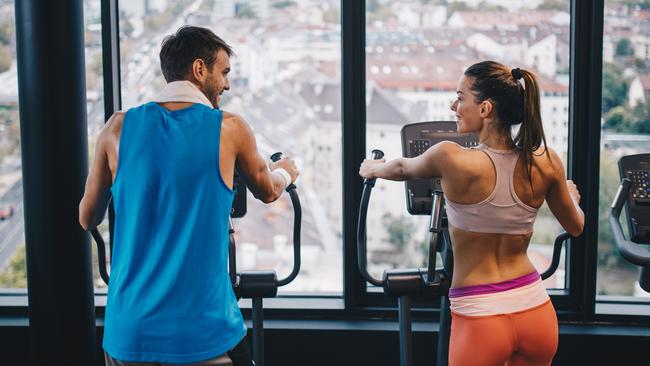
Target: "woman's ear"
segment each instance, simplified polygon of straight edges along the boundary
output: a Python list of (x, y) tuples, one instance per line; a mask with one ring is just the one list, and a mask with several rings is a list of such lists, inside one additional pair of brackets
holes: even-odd
[(479, 109), (480, 117), (485, 118), (489, 117), (494, 107), (493, 103), (489, 100), (486, 100), (480, 103)]

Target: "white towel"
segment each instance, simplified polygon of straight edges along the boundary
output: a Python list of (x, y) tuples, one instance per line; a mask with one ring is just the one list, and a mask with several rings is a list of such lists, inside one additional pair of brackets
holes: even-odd
[(186, 102), (203, 104), (211, 108), (215, 108), (203, 92), (201, 92), (195, 84), (187, 80), (183, 80), (181, 81), (174, 81), (167, 84), (159, 94), (155, 97), (153, 101), (158, 103), (173, 102)]

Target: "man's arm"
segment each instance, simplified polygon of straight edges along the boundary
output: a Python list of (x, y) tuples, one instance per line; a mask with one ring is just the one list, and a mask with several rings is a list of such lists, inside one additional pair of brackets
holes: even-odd
[(110, 169), (107, 150), (110, 137), (110, 128), (109, 124), (113, 118), (111, 118), (98, 137), (96, 144), (94, 161), (89, 174), (87, 178), (84, 195), (79, 206), (79, 222), (83, 229), (87, 231), (92, 229), (99, 225), (103, 219), (111, 196), (110, 192), (110, 188), (112, 184), (112, 174)]
[(291, 179), (291, 182), (287, 182), (284, 176), (278, 172), (272, 172), (258, 151), (254, 133), (248, 124), (240, 117), (236, 115), (230, 115), (234, 125), (236, 133), (235, 135), (238, 140), (236, 159), (239, 165), (240, 171), (245, 177), (248, 187), (256, 198), (266, 203), (272, 202), (278, 199), (287, 185), (292, 182), (297, 178), (298, 172), (292, 159), (284, 157), (279, 161), (271, 164), (270, 168), (274, 170), (281, 168), (288, 172)]

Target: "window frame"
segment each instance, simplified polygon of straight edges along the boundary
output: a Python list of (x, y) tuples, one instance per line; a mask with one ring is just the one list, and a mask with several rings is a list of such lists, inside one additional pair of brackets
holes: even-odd
[[(595, 308), (599, 303), (625, 306), (626, 302), (613, 299), (598, 301), (596, 294), (597, 246), (588, 244), (597, 242), (598, 230), (598, 219), (601, 98), (602, 92), (602, 76), (604, 0), (585, 1), (571, 0), (570, 68), (567, 175), (581, 188), (583, 209), (586, 217), (585, 230), (582, 236), (567, 243), (567, 289), (549, 291), (561, 321), (578, 321), (593, 322), (605, 320), (617, 322), (629, 322), (632, 317), (622, 314), (598, 315)], [(343, 193), (342, 197), (343, 239), (343, 292), (340, 297), (329, 294), (306, 295), (302, 294), (281, 295), (276, 299), (266, 299), (270, 311), (264, 310), (267, 317), (276, 319), (323, 318), (333, 319), (368, 318), (397, 319), (396, 301), (378, 293), (369, 293), (357, 269), (356, 246), (356, 229), (363, 182), (358, 174), (358, 168), (365, 156), (366, 147), (365, 58), (366, 19), (365, 0), (340, 1), (341, 37), (342, 179)], [(102, 26), (105, 108), (106, 119), (121, 107), (119, 51), (118, 0), (102, 0)], [(424, 306), (424, 301), (415, 301), (413, 318), (438, 321), (437, 299), (434, 308)], [(634, 323), (650, 324), (650, 316), (634, 316)], [(99, 299), (97, 309), (99, 314), (103, 314), (105, 300)], [(250, 314), (249, 306), (244, 301), (242, 305), (244, 314)], [(112, 232), (113, 216), (112, 209), (109, 218)], [(106, 295), (96, 294), (97, 299)]]

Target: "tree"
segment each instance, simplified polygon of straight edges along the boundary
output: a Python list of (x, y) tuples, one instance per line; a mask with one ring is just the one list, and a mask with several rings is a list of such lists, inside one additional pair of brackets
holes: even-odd
[(96, 74), (98, 76), (103, 76), (103, 58), (101, 53), (97, 52), (90, 57), (91, 58), (90, 63), (87, 69), (89, 71), (92, 73)]
[(634, 52), (634, 48), (633, 50), (632, 44), (629, 38), (624, 37), (619, 40), (616, 45), (616, 49), (615, 54), (618, 56), (629, 56), (633, 54)]
[(448, 5), (447, 10), (448, 14), (453, 14), (454, 12), (461, 11), (468, 11), (473, 10), (473, 9), (463, 2), (451, 2), (453, 3), (448, 3)]
[(26, 255), (24, 244), (19, 247), (11, 258), (9, 265), (6, 269), (0, 276), (0, 287), (5, 288), (27, 288), (26, 259)]
[(416, 228), (414, 224), (406, 217), (402, 215), (395, 217), (389, 213), (385, 213), (382, 218), (382, 222), (388, 233), (390, 243), (394, 245), (399, 250), (403, 250), (410, 241), (413, 236), (413, 233)]
[(244, 19), (245, 18), (252, 19), (257, 18), (257, 14), (256, 14), (255, 10), (250, 4), (240, 3), (241, 4), (237, 4), (236, 11), (236, 18)]
[(338, 24), (340, 23), (340, 12), (338, 8), (331, 7), (323, 12), (323, 21), (327, 23), (331, 23)]
[(125, 37), (130, 38), (134, 30), (134, 28), (130, 21), (126, 12), (122, 11), (120, 11), (120, 17), (119, 15), (120, 22), (119, 26), (121, 32)]
[(7, 47), (2, 44), (0, 44), (0, 73), (7, 71), (10, 69), (13, 61), (13, 58), (10, 52), (7, 48)]
[(629, 0), (624, 2), (625, 3), (630, 7), (634, 9), (635, 8), (642, 10), (646, 10), (650, 9), (650, 0)]
[(603, 125), (603, 129), (610, 130), (616, 132), (622, 133), (631, 132), (632, 128), (633, 118), (625, 107), (621, 106), (617, 106), (609, 110), (606, 114), (604, 118), (605, 121)]
[(163, 13), (154, 14), (145, 16), (144, 21), (144, 28), (147, 33), (151, 34), (155, 33), (159, 31), (164, 27), (168, 26), (172, 21), (174, 19), (172, 14), (169, 12), (161, 12)]
[(633, 118), (633, 131), (637, 133), (644, 134), (650, 134), (650, 95), (644, 101), (637, 104), (634, 108), (632, 112)]
[(378, 11), (381, 6), (378, 0), (368, 0), (366, 4), (366, 12), (370, 13), (374, 13)]
[(284, 1), (280, 1), (272, 5), (275, 8), (282, 9), (288, 7), (294, 6), (297, 4), (293, 1), (289, 0), (282, 0)]
[(0, 43), (4, 44), (5, 45), (9, 45), (15, 38), (15, 26), (13, 22), (14, 21), (8, 20), (0, 24)]
[(603, 77), (602, 100), (602, 112), (605, 113), (613, 108), (624, 104), (627, 98), (628, 90), (629, 86), (627, 81), (624, 79), (622, 70), (614, 64), (608, 63), (603, 64)]
[(539, 5), (537, 9), (540, 10), (553, 10), (569, 12), (570, 11), (569, 6), (570, 6), (570, 2), (565, 0), (544, 0), (542, 4)]

